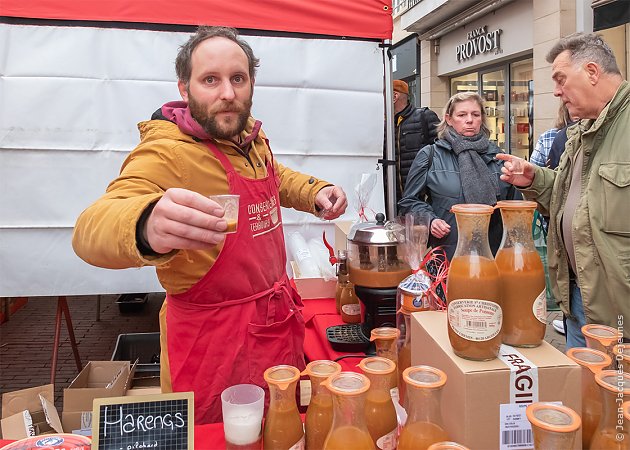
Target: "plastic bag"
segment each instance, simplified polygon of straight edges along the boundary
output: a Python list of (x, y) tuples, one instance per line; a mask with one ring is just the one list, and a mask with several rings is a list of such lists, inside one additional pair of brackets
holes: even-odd
[(370, 220), (366, 215), (366, 211), (370, 210), (373, 216), (376, 214), (368, 206), (373, 191), (377, 181), (376, 174), (362, 173), (360, 181), (354, 190), (355, 195), (354, 206), (358, 214), (359, 220), (361, 222), (366, 222)]

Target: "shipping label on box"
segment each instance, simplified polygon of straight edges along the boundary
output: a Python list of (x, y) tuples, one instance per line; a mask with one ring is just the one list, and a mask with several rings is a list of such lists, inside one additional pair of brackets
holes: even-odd
[[(483, 362), (466, 360), (455, 355), (448, 339), (446, 312), (426, 311), (412, 314), (411, 334), (412, 346), (412, 365), (424, 364), (441, 369), (447, 374), (447, 380), (442, 393), (442, 413), (445, 427), (450, 439), (473, 449), (518, 449), (533, 448), (529, 424), (523, 422), (523, 407), (535, 401), (558, 402), (580, 413), (581, 409), (581, 371), (578, 365), (546, 342), (536, 348), (516, 348), (501, 346), (500, 358)], [(578, 433), (574, 449), (580, 448), (581, 437)]]

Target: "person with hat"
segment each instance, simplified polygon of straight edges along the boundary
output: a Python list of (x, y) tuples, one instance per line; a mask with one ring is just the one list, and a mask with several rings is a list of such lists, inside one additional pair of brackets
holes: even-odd
[(404, 80), (393, 80), (393, 92), (395, 120), (395, 145), (396, 179), (395, 185), (396, 189), (396, 203), (401, 199), (408, 173), (416, 155), (421, 148), (434, 142), (437, 136), (437, 126), (440, 121), (436, 113), (426, 107), (419, 108), (409, 102), (409, 86)]

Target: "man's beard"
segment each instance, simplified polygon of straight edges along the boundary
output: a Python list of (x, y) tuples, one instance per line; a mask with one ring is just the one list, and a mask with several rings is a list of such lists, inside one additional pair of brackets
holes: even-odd
[[(188, 91), (188, 103), (192, 116), (210, 136), (219, 139), (231, 139), (235, 136), (240, 134), (245, 128), (251, 112), (253, 92), (250, 96), (242, 105), (240, 102), (223, 102), (208, 108), (203, 103), (197, 102), (195, 98)], [(220, 122), (216, 117), (217, 113), (226, 111), (237, 112), (238, 115), (235, 121), (230, 118), (230, 123)]]

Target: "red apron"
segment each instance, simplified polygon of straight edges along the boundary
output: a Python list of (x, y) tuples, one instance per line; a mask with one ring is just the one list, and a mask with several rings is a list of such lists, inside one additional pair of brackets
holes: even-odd
[(226, 235), (223, 249), (207, 274), (185, 293), (167, 296), (166, 322), (168, 355), (173, 392), (194, 391), (195, 405), (195, 424), (222, 422), (220, 393), (227, 387), (242, 383), (252, 383), (262, 387), (269, 393), (262, 373), (269, 367), (280, 364), (294, 365), (301, 370), (305, 367), (303, 354), (304, 322), (301, 311), (303, 305), (299, 296), (289, 283), (286, 271), (286, 256), (278, 189), (280, 181), (273, 167), (273, 158), (267, 162), (267, 177), (259, 179), (248, 179), (237, 174), (226, 156), (208, 141), (208, 146), (226, 170), (230, 193), (240, 195), (237, 233)]

